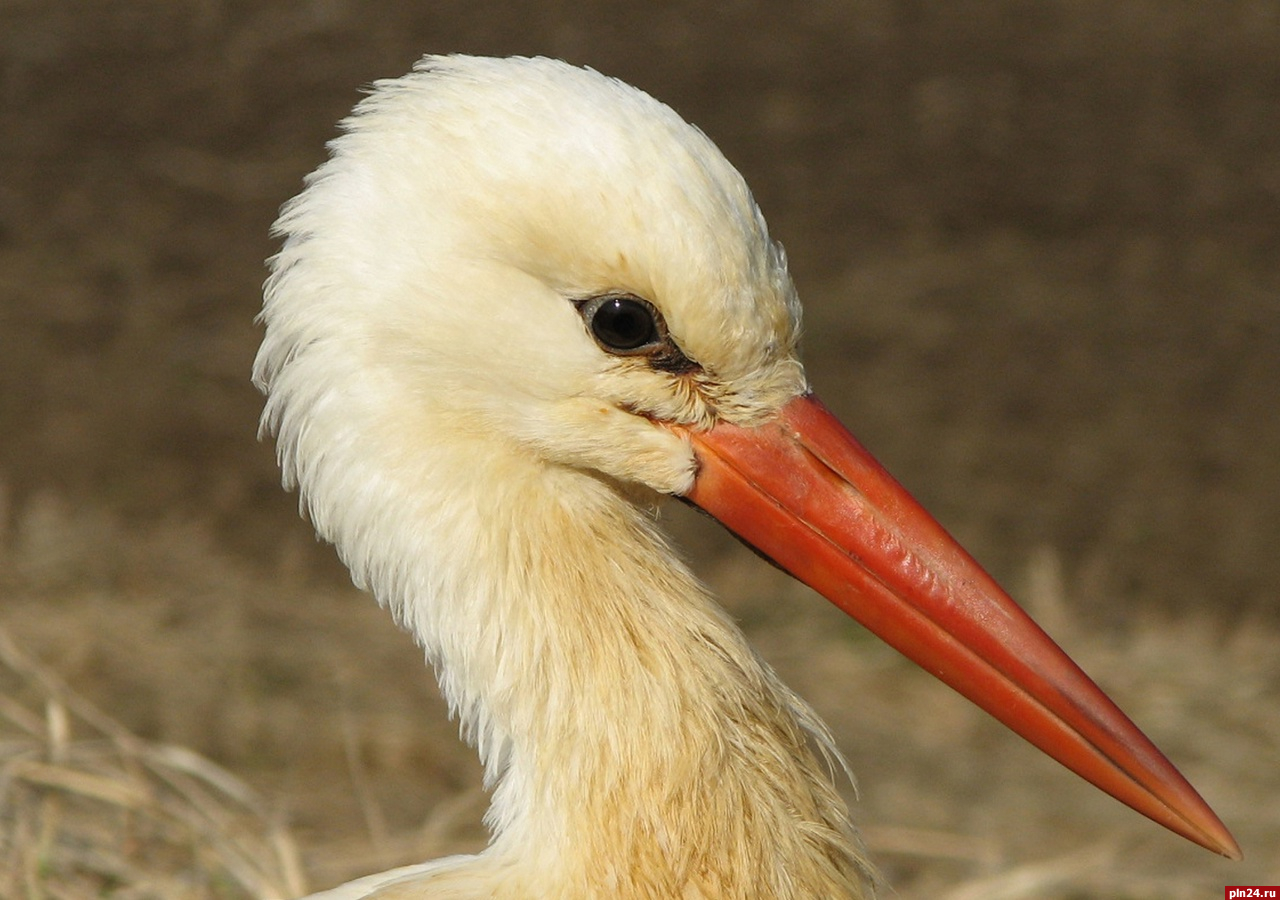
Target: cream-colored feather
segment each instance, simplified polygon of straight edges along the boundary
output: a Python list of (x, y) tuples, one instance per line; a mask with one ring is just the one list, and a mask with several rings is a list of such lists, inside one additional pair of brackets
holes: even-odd
[[(286, 484), (297, 487), (318, 533), (334, 543), (353, 575), (421, 642), (467, 738), (478, 747), (493, 794), (487, 851), (378, 875), (317, 896), (328, 898), (752, 898), (866, 897), (868, 871), (827, 768), (809, 750), (810, 738), (834, 756), (826, 728), (757, 656), (656, 530), (652, 511), (661, 496), (688, 490), (696, 468), (688, 439), (660, 424), (755, 423), (804, 390), (804, 374), (795, 356), (800, 311), (785, 263), (743, 181), (705, 136), (654, 99), (617, 81), (551, 60), (430, 57), (404, 78), (379, 83), (348, 120), (325, 162), (276, 223), (284, 242), (267, 285), (255, 380), (268, 397), (262, 428), (275, 435)], [(651, 300), (697, 371), (669, 373), (600, 350), (573, 302), (610, 290)]]

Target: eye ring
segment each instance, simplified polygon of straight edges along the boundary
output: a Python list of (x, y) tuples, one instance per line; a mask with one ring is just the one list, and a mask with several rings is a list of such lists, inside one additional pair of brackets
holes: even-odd
[(647, 301), (630, 294), (605, 294), (587, 300), (579, 305), (579, 309), (593, 337), (602, 348), (617, 355), (636, 355), (648, 353), (660, 346), (667, 340), (665, 324), (657, 310)]
[(686, 356), (671, 338), (662, 315), (652, 303), (631, 293), (614, 292), (572, 300), (593, 338), (602, 349), (614, 356), (643, 358), (651, 369), (673, 375), (686, 375), (701, 371), (701, 365)]

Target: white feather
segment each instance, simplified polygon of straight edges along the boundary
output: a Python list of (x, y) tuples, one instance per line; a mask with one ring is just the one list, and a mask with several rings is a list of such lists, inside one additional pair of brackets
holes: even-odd
[[(431, 57), (405, 78), (378, 83), (275, 227), (284, 240), (267, 283), (255, 380), (268, 396), (262, 428), (275, 436), (286, 484), (297, 487), (318, 533), (334, 543), (352, 573), (421, 643), (494, 788), (487, 852), (365, 878), (321, 898), (512, 897), (860, 897), (866, 869), (836, 793), (806, 745), (806, 728), (830, 751), (830, 739), (812, 712), (779, 682), (658, 535), (650, 512), (660, 496), (688, 490), (696, 466), (688, 442), (661, 424), (759, 421), (806, 387), (795, 353), (800, 311), (782, 256), (741, 178), (704, 135), (644, 93), (590, 71), (547, 60)], [(701, 367), (693, 376), (663, 372), (600, 351), (572, 302), (606, 291), (632, 292), (657, 306), (679, 346)]]

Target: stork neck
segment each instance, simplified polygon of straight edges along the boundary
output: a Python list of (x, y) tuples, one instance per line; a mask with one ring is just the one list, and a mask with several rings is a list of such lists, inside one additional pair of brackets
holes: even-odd
[[(581, 896), (721, 897), (857, 896), (865, 867), (847, 823), (847, 810), (808, 746), (805, 728), (824, 731), (812, 711), (782, 685), (662, 540), (650, 517), (622, 497), (615, 487), (577, 472), (548, 468), (488, 481), (471, 476), (470, 483), (502, 487), (432, 514), (436, 527), (448, 520), (449, 544), (473, 548), (465, 558), (423, 560), (437, 567), (408, 580), (434, 590), (407, 597), (399, 615), (417, 633), (437, 667), (443, 690), (481, 754), (495, 795), (488, 819), (495, 832), (490, 854), (557, 862), (555, 879), (582, 884)], [(531, 842), (552, 852), (531, 855)]]

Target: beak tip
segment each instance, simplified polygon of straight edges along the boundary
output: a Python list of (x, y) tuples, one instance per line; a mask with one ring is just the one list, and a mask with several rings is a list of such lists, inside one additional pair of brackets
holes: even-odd
[(1199, 808), (1182, 817), (1182, 827), (1170, 827), (1174, 831), (1180, 834), (1189, 840), (1226, 859), (1238, 862), (1243, 859), (1243, 853), (1237, 841), (1217, 815), (1196, 795)]
[(1238, 843), (1223, 825), (1221, 833), (1213, 836), (1217, 845), (1208, 848), (1229, 860), (1240, 863), (1244, 858), (1244, 854)]

